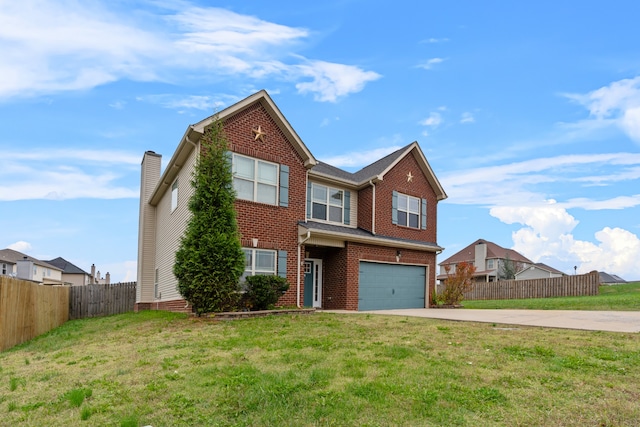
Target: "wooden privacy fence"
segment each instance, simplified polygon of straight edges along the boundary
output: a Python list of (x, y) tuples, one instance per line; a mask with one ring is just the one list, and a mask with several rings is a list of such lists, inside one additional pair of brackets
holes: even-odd
[(129, 311), (133, 311), (136, 299), (136, 282), (125, 282), (127, 283), (105, 284), (100, 284), (81, 286), (75, 286), (71, 287), (68, 309), (70, 319), (78, 319), (82, 318), (103, 316), (124, 313)]
[[(553, 278), (520, 280), (507, 280), (492, 282), (477, 282), (474, 286), (473, 290), (464, 294), (464, 299), (469, 300), (487, 300), (510, 299), (540, 298), (570, 296), (577, 296), (598, 295), (599, 290), (600, 278), (598, 272), (594, 271), (584, 275), (571, 275)], [(443, 285), (438, 284), (438, 294), (441, 290)]]
[(0, 276), (0, 351), (4, 350), (31, 339), (65, 323), (68, 319), (69, 313), (69, 287), (63, 286), (43, 286), (33, 282), (20, 280), (7, 276)]

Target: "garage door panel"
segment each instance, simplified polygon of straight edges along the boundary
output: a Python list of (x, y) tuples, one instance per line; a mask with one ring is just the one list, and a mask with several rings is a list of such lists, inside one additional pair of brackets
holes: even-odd
[(359, 310), (395, 309), (400, 308), (425, 308), (425, 300), (426, 267), (421, 266), (415, 266), (375, 263), (362, 261), (360, 265), (359, 284)]

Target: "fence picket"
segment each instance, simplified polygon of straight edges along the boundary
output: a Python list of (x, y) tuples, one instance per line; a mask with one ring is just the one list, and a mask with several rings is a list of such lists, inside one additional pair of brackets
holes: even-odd
[(136, 294), (135, 292), (136, 282), (127, 282), (107, 285), (101, 284), (71, 287), (71, 295), (69, 307), (69, 319), (104, 316), (123, 313), (134, 310)]

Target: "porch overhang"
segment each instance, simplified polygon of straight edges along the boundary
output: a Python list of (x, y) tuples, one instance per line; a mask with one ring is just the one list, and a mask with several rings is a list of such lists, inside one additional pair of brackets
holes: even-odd
[[(307, 243), (313, 239), (321, 239), (329, 244), (325, 246), (340, 247), (344, 247), (347, 242), (366, 244), (379, 246), (439, 253), (445, 249), (435, 244), (376, 235), (374, 235), (362, 229), (354, 229), (350, 228), (310, 222), (302, 222), (298, 224), (298, 239), (300, 243), (304, 242)], [(333, 241), (333, 245), (328, 243)]]

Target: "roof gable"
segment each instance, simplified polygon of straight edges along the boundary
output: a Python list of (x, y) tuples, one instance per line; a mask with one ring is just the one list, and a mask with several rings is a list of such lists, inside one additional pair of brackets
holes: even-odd
[(206, 128), (216, 120), (223, 120), (236, 114), (258, 103), (262, 106), (276, 123), (290, 143), (303, 160), (305, 167), (310, 168), (318, 163), (301, 139), (265, 90), (262, 90), (195, 124), (188, 127), (172, 157), (166, 167), (160, 179), (149, 200), (152, 205), (156, 205), (168, 188), (173, 182), (192, 151), (196, 147)]
[(9, 249), (0, 250), (0, 261), (8, 263), (15, 264), (19, 261), (25, 259), (34, 263), (34, 264), (58, 270), (62, 270), (60, 268), (45, 261), (40, 260), (15, 250)]
[(367, 185), (370, 181), (375, 182), (384, 180), (384, 175), (394, 168), (403, 158), (413, 153), (418, 164), (422, 172), (433, 189), (436, 194), (437, 200), (442, 200), (447, 198), (446, 193), (435, 175), (418, 144), (415, 141), (410, 144), (395, 151), (354, 173), (351, 173), (325, 163), (320, 162), (310, 170), (310, 175), (334, 180), (359, 188)]

